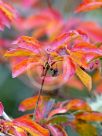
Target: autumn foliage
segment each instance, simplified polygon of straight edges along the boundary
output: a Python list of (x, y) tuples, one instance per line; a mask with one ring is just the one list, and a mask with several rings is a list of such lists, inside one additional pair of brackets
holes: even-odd
[[(38, 94), (28, 98), (22, 101), (18, 107), (19, 111), (25, 112), (25, 111), (29, 112), (17, 118), (8, 117), (3, 106), (2, 102), (0, 102), (0, 130), (1, 134), (13, 136), (69, 136), (69, 134), (66, 130), (67, 127), (70, 127), (81, 136), (98, 136), (97, 130), (94, 123), (102, 122), (102, 113), (93, 110), (89, 104), (86, 101), (79, 98), (73, 99), (59, 99), (52, 97), (42, 91), (54, 91), (60, 87), (65, 84), (82, 90), (83, 87), (87, 88), (89, 94), (93, 93), (93, 83), (99, 87), (102, 81), (101, 76), (101, 72), (102, 44), (102, 30), (101, 26), (94, 22), (90, 21), (84, 21), (76, 17), (71, 17), (66, 21), (59, 11), (53, 8), (51, 1), (47, 0), (48, 1), (48, 6), (43, 5), (43, 2), (39, 0), (24, 0), (18, 1), (10, 0), (18, 5), (23, 6), (28, 9), (32, 8), (36, 8), (39, 12), (34, 12), (34, 14), (26, 17), (21, 15), (13, 5), (0, 0), (0, 29), (2, 34), (8, 26), (10, 33), (10, 25), (18, 34), (11, 42), (5, 38), (0, 40), (0, 50), (1, 60), (5, 63), (9, 62), (12, 73), (13, 79), (22, 75), (27, 75), (34, 84), (38, 89)], [(102, 0), (83, 0), (73, 12), (75, 15), (80, 14), (80, 12), (88, 12), (102, 7)], [(28, 32), (31, 32), (32, 35), (29, 35)], [(77, 75), (78, 79), (75, 79)], [(44, 8), (39, 8), (44, 6)]]

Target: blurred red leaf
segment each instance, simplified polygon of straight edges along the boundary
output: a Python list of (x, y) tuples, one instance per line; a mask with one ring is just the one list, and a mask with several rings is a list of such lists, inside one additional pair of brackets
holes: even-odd
[(3, 104), (2, 106), (2, 102), (0, 102), (0, 116), (2, 116), (4, 109)]
[(71, 78), (70, 79), (67, 83), (68, 87), (70, 87), (75, 88), (79, 90), (83, 90), (83, 85), (81, 81), (79, 80), (74, 76)]
[(24, 7), (29, 8), (37, 3), (39, 0), (28, 0), (30, 1), (26, 0), (22, 0), (22, 2), (21, 2)]
[(87, 33), (87, 34), (90, 38), (91, 40), (92, 38), (92, 42), (93, 41), (97, 42), (95, 41), (100, 42), (102, 41), (102, 30), (101, 26), (96, 23), (96, 22), (87, 21), (85, 22), (81, 22), (79, 26), (78, 25), (78, 29), (79, 29)]
[(9, 28), (10, 27), (10, 23), (14, 20), (16, 19), (17, 15), (17, 14), (14, 8), (10, 5), (9, 4), (2, 1), (0, 1), (0, 30), (3, 30), (5, 26)]
[(80, 12), (84, 12), (92, 10), (99, 8), (101, 8), (102, 6), (102, 1), (100, 0), (84, 0), (83, 3), (82, 3), (77, 7), (76, 12), (76, 13)]

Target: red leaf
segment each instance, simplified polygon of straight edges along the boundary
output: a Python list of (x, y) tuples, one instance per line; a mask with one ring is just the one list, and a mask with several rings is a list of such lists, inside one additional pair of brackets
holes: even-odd
[[(61, 18), (61, 16), (59, 12), (54, 9), (50, 10), (49, 8), (42, 10), (39, 12), (35, 13), (35, 14), (30, 16), (26, 19), (22, 19), (20, 20), (21, 24), (21, 27), (18, 23), (18, 21), (16, 24), (17, 28), (23, 30), (21, 29), (26, 30), (34, 29), (37, 31), (35, 32), (34, 30), (34, 34), (37, 33), (39, 33), (39, 30), (43, 30), (43, 34), (47, 34), (48, 35), (52, 34), (52, 31), (55, 31), (54, 27), (56, 23), (60, 22)], [(41, 1), (40, 2), (41, 4)]]
[(72, 88), (77, 88), (75, 89), (82, 90), (83, 89), (83, 85), (81, 81), (79, 80), (74, 76), (67, 82), (67, 85)]
[(96, 1), (86, 1), (79, 5), (75, 12), (78, 13), (79, 12), (83, 12), (93, 10), (99, 8), (101, 8), (102, 4), (102, 1), (98, 0), (100, 1), (94, 0)]
[(39, 55), (37, 58), (37, 55), (34, 59), (33, 57), (28, 59), (29, 58), (23, 57), (18, 57), (20, 58), (15, 57), (10, 60), (11, 64), (12, 73), (12, 77), (14, 78), (22, 74), (32, 67), (34, 67), (34, 65), (38, 65), (39, 64), (38, 59), (39, 61)]
[(66, 113), (67, 111), (67, 109), (65, 108), (58, 108), (53, 110), (49, 113), (49, 115), (47, 116), (51, 117), (56, 114), (62, 113)]
[(96, 53), (98, 55), (102, 55), (102, 49), (101, 49), (96, 46), (86, 42), (82, 42), (80, 43), (75, 45), (74, 48), (73, 47), (71, 51), (82, 51), (84, 53), (90, 53), (88, 52), (92, 53)]
[(1, 102), (0, 103), (0, 116), (2, 116), (4, 109), (4, 108)]
[(8, 4), (3, 2), (4, 1), (0, 1), (0, 30), (3, 30), (5, 25), (6, 26), (9, 28), (10, 27), (10, 23), (14, 20), (15, 20), (15, 19), (17, 16), (17, 14), (14, 8), (12, 7), (10, 7), (12, 6)]
[(13, 44), (17, 44), (18, 46), (19, 47), (23, 49), (25, 49), (31, 51), (35, 53), (39, 53), (39, 51), (40, 47), (41, 47), (39, 42), (35, 39), (33, 37), (25, 36), (21, 36), (21, 37), (17, 39), (17, 40), (13, 42)]
[(81, 22), (78, 28), (79, 29), (80, 29), (87, 33), (87, 34), (90, 38), (91, 40), (92, 38), (92, 42), (93, 41), (97, 42), (95, 41), (100, 42), (102, 41), (102, 30), (101, 26), (94, 22), (88, 21), (86, 22)]
[(28, 0), (30, 1), (26, 0), (23, 0), (21, 1), (23, 6), (27, 8), (29, 8), (37, 3), (39, 0)]
[(68, 135), (62, 126), (58, 125), (52, 125), (54, 126), (50, 125), (47, 125), (47, 126), (51, 132), (52, 136), (68, 136)]

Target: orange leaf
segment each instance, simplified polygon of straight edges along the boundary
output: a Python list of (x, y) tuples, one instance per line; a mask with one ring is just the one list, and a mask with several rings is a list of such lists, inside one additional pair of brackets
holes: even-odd
[(80, 12), (84, 12), (92, 10), (99, 8), (101, 8), (102, 4), (102, 1), (96, 1), (98, 0), (94, 1), (88, 1), (90, 2), (86, 1), (88, 2), (83, 2), (83, 3), (79, 5), (75, 12), (77, 13)]
[(77, 75), (85, 86), (89, 89), (87, 90), (91, 90), (92, 86), (92, 79), (90, 75), (89, 75), (79, 67), (76, 68), (76, 73)]
[(83, 67), (87, 67), (88, 65), (88, 64), (85, 58), (85, 53), (76, 51), (77, 52), (72, 52), (74, 51), (70, 52), (70, 56), (73, 61), (79, 65)]
[(13, 79), (14, 78), (23, 73), (27, 70), (27, 67), (28, 61), (25, 57), (25, 59), (21, 59), (20, 61), (20, 58), (18, 62), (18, 58), (16, 59), (17, 58), (12, 58), (11, 62), (12, 74)]
[(22, 129), (22, 128), (14, 126), (14, 132), (16, 136), (27, 136), (27, 132), (26, 134), (25, 130)]
[(91, 107), (84, 101), (80, 99), (72, 99), (74, 100), (70, 100), (65, 107), (68, 109), (66, 110), (78, 110), (91, 111)]
[(11, 62), (12, 76), (14, 78), (22, 74), (32, 67), (37, 64), (39, 64), (38, 59), (39, 61), (39, 56), (35, 56), (35, 59), (34, 57), (30, 58), (29, 59), (25, 57), (21, 57), (17, 58), (18, 57), (14, 57), (9, 61)]
[(18, 118), (14, 120), (13, 119), (13, 123), (19, 127), (23, 128), (24, 130), (28, 132), (33, 136), (49, 136), (49, 132), (48, 129), (45, 128), (40, 125), (34, 121), (29, 118), (21, 117), (19, 118)]
[[(20, 112), (21, 111), (30, 110), (34, 109), (37, 101), (38, 100), (38, 96), (36, 96), (28, 98), (21, 102), (20, 106), (19, 107)], [(40, 99), (42, 99), (42, 96), (40, 96)]]
[(20, 56), (18, 57), (25, 56), (30, 56), (34, 55), (34, 53), (32, 54), (33, 53), (28, 50), (27, 50), (20, 48), (16, 48), (18, 49), (13, 49), (9, 51), (8, 51), (3, 55), (6, 57), (16, 57)]
[(87, 121), (98, 121), (102, 122), (102, 113), (94, 112), (88, 112), (84, 113), (76, 115), (76, 119), (79, 119)]

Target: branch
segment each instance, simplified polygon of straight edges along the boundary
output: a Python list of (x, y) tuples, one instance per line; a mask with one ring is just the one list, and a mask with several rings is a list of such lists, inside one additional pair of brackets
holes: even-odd
[(41, 88), (39, 92), (38, 97), (34, 111), (33, 117), (33, 121), (35, 118), (37, 109), (39, 104), (40, 98), (41, 95), (43, 91), (43, 87), (47, 73), (49, 69), (49, 64), (47, 62), (45, 66), (47, 67), (45, 67), (45, 71), (43, 71), (44, 78), (42, 80)]

